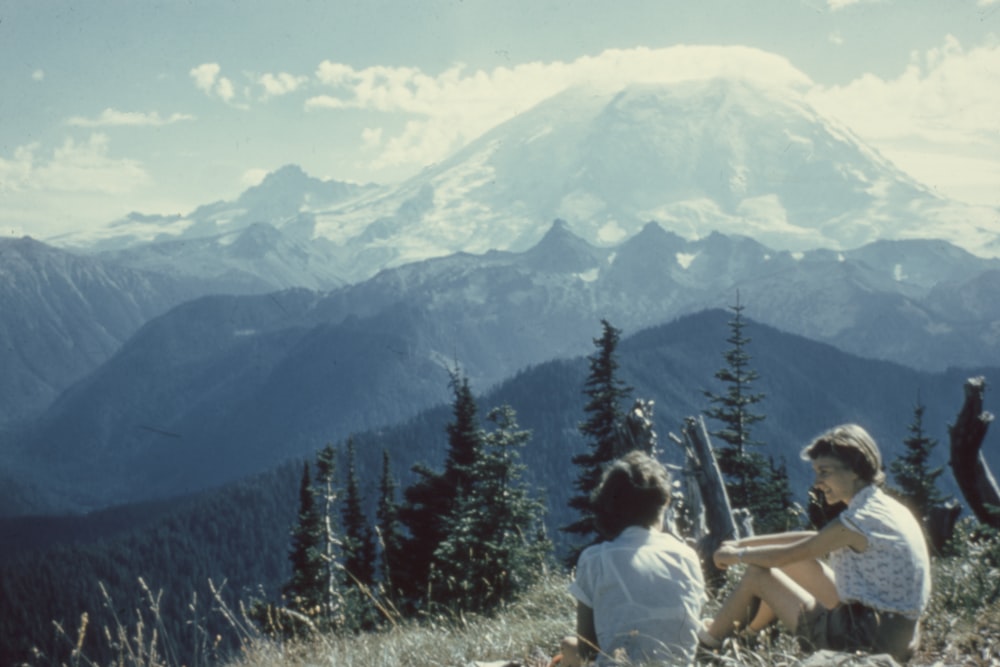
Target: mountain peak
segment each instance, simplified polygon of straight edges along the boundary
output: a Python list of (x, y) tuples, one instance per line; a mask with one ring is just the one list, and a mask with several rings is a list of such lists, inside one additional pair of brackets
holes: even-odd
[(563, 219), (556, 219), (541, 240), (533, 247), (523, 253), (522, 260), (528, 267), (549, 272), (572, 273), (582, 273), (598, 266), (602, 252), (571, 231), (568, 224)]

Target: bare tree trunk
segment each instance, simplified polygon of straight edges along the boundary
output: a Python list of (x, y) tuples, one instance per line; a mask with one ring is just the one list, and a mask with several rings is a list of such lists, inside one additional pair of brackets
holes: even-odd
[(682, 431), (689, 459), (693, 456), (688, 462), (698, 483), (708, 529), (708, 533), (699, 540), (699, 549), (709, 571), (715, 571), (712, 555), (724, 540), (737, 539), (739, 535), (722, 475), (713, 452), (709, 435), (702, 418), (687, 417)]
[(1000, 490), (982, 455), (981, 448), (989, 425), (993, 420), (993, 415), (983, 410), (983, 399), (986, 383), (982, 376), (967, 379), (964, 386), (965, 401), (954, 424), (950, 428), (951, 452), (951, 466), (956, 480), (971, 509), (980, 522), (1000, 529), (1000, 515), (994, 511), (1000, 507)]

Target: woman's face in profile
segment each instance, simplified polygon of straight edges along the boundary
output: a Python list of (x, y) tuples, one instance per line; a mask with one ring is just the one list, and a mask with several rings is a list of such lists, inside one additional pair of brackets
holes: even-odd
[(829, 505), (840, 503), (848, 503), (863, 483), (857, 474), (837, 458), (822, 456), (811, 461), (815, 477), (814, 488), (823, 494), (825, 502)]

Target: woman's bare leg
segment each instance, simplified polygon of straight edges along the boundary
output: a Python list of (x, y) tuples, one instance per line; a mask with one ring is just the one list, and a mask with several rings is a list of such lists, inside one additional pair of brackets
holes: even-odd
[[(833, 575), (828, 566), (818, 561), (811, 560), (794, 563), (779, 569), (811, 594), (819, 603), (828, 608), (833, 608), (839, 601)], [(749, 630), (756, 632), (762, 630), (778, 618), (766, 602), (762, 601), (753, 619), (748, 624)]]
[[(767, 608), (761, 620), (770, 620), (769, 614), (775, 616), (793, 632), (796, 628), (799, 616), (803, 610), (812, 610), (819, 601), (825, 603), (832, 583), (817, 562), (814, 568), (798, 568), (792, 565), (794, 573), (808, 586), (817, 590), (819, 598), (784, 571), (749, 565), (742, 579), (726, 600), (708, 629), (709, 635), (720, 640), (735, 631), (738, 626), (746, 622), (746, 614), (752, 599), (757, 596), (762, 602), (761, 609)], [(756, 626), (759, 619), (755, 618), (750, 627)]]

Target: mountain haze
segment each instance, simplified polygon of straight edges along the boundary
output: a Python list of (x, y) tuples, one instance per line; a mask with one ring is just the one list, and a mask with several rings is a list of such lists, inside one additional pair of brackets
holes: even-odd
[[(156, 266), (194, 275), (252, 272), (259, 265), (260, 282), (273, 288), (302, 286), (323, 289), (368, 278), (381, 269), (457, 252), (522, 251), (536, 244), (552, 220), (562, 218), (575, 233), (596, 247), (614, 246), (652, 221), (690, 241), (713, 233), (746, 235), (776, 250), (851, 249), (882, 239), (943, 239), (982, 256), (1000, 255), (1000, 215), (996, 209), (969, 206), (941, 199), (856, 138), (849, 130), (815, 112), (797, 90), (733, 77), (672, 84), (627, 86), (613, 91), (582, 87), (565, 90), (494, 128), (442, 162), (397, 185), (375, 187), (316, 181), (289, 165), (231, 203), (219, 202), (182, 217), (137, 216), (90, 235), (57, 240), (93, 250), (113, 248), (113, 257), (135, 267)], [(256, 261), (240, 261), (229, 247), (250, 224), (271, 226), (271, 253), (250, 254)], [(214, 252), (218, 269), (206, 269)]]
[[(998, 356), (997, 326), (974, 310), (975, 300), (952, 300), (946, 315), (937, 308), (947, 288), (973, 295), (997, 273), (997, 260), (982, 260), (941, 242), (915, 241), (884, 242), (852, 253), (774, 251), (748, 238), (716, 234), (691, 242), (650, 222), (633, 238), (611, 248), (594, 247), (557, 221), (535, 247), (522, 252), (462, 253), (385, 270), (370, 280), (328, 292), (289, 290), (262, 295), (204, 297), (177, 307), (144, 325), (109, 361), (65, 392), (42, 416), (9, 438), (23, 479), (46, 479), (56, 504), (88, 507), (195, 491), (259, 471), (355, 432), (382, 428), (448, 399), (448, 369), (458, 365), (481, 391), (536, 363), (589, 353), (601, 317), (630, 333), (709, 307), (726, 307), (740, 294), (750, 316), (787, 331), (801, 333), (864, 356), (887, 358), (937, 370), (949, 365), (985, 366)], [(938, 268), (915, 271), (933, 258)]]
[(130, 269), (93, 258), (69, 253), (26, 237), (21, 239), (0, 239), (0, 367), (3, 371), (0, 375), (0, 425), (34, 416), (48, 405), (61, 391), (108, 359), (143, 323), (176, 305), (199, 294), (198, 287), (192, 282), (157, 273)]

